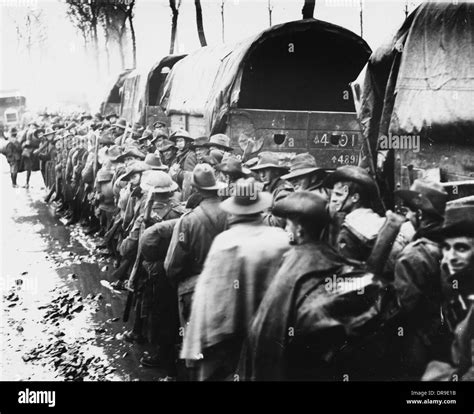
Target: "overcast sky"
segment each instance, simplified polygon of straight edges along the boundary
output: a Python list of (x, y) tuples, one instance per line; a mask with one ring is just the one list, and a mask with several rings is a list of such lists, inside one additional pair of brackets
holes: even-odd
[[(101, 64), (101, 78), (95, 83), (96, 66), (84, 49), (82, 38), (66, 16), (66, 5), (60, 0), (2, 0), (0, 6), (0, 89), (20, 89), (24, 91), (31, 105), (50, 104), (58, 99), (72, 96), (91, 101), (110, 80), (110, 74), (121, 70), (118, 55), (113, 56), (109, 73), (104, 60)], [(168, 0), (136, 0), (134, 23), (137, 41), (137, 66), (148, 66), (168, 54), (171, 28), (171, 13)], [(402, 24), (405, 18), (405, 5), (411, 12), (421, 1), (391, 0), (385, 1), (363, 0), (363, 37), (373, 50)], [(234, 42), (263, 30), (269, 26), (268, 0), (224, 0), (225, 42)], [(347, 28), (360, 35), (361, 31), (360, 16), (361, 0), (316, 0), (315, 17)], [(188, 53), (200, 47), (196, 30), (194, 0), (182, 0), (178, 23), (178, 52)], [(202, 0), (204, 27), (208, 44), (222, 43), (221, 0)], [(272, 8), (272, 23), (276, 24), (300, 19), (303, 0), (270, 0)], [(33, 24), (33, 49), (29, 56), (26, 51), (24, 25), (27, 8), (35, 10), (40, 19)], [(132, 67), (131, 54), (127, 58), (127, 66)], [(105, 57), (105, 49), (102, 43), (101, 57)], [(130, 44), (126, 50), (132, 50)]]

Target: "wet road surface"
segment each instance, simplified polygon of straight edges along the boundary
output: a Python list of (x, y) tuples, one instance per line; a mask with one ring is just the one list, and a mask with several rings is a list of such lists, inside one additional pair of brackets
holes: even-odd
[[(1, 196), (0, 219), (1, 250), (0, 255), (0, 289), (2, 297), (0, 312), (0, 380), (30, 380), (34, 381), (55, 380), (156, 380), (164, 375), (160, 370), (141, 366), (139, 360), (143, 353), (152, 351), (148, 345), (131, 344), (116, 337), (132, 326), (133, 312), (127, 325), (121, 321), (127, 293), (115, 291), (104, 286), (100, 281), (114, 281), (110, 273), (114, 270), (110, 260), (99, 255), (95, 246), (102, 240), (85, 235), (80, 225), (66, 227), (54, 213), (54, 203), (46, 204), (43, 200), (46, 192), (40, 172), (33, 173), (30, 188), (11, 188), (7, 162), (1, 156), (0, 173), (0, 192)], [(19, 186), (24, 185), (25, 173), (19, 175)]]

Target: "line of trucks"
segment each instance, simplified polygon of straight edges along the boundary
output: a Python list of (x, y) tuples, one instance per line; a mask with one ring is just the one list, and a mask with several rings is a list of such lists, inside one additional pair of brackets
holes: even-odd
[(382, 46), (373, 52), (361, 37), (344, 28), (316, 19), (299, 20), (275, 26), (232, 45), (224, 44), (204, 47), (186, 55), (165, 56), (150, 68), (129, 70), (120, 73), (107, 90), (100, 109), (103, 115), (115, 113), (133, 123), (151, 125), (157, 121), (163, 122), (172, 130), (183, 127), (194, 137), (222, 133), (229, 136), (236, 155), (242, 157), (245, 151), (255, 155), (263, 151), (275, 151), (286, 159), (302, 152), (310, 152), (321, 167), (330, 170), (346, 164), (360, 165), (368, 168), (377, 179), (386, 208), (397, 202), (391, 198), (394, 190), (406, 188), (418, 177), (429, 176), (444, 184), (452, 199), (474, 194), (474, 42), (474, 4), (458, 2), (443, 3), (429, 2), (422, 4), (409, 15), (400, 29)]

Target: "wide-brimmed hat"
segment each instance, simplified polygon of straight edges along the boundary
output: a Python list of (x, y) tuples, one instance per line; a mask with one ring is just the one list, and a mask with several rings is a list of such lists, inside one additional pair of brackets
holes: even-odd
[(229, 157), (215, 167), (217, 170), (227, 174), (238, 175), (245, 176), (251, 174), (251, 171), (245, 167), (243, 167), (241, 161), (233, 157)]
[(10, 134), (18, 134), (18, 129), (15, 127), (14, 127), (10, 129)]
[(170, 193), (176, 191), (178, 187), (177, 183), (172, 180), (170, 176), (166, 173), (162, 171), (153, 170), (149, 170), (144, 172), (142, 176), (140, 186), (145, 191), (150, 191), (154, 193)]
[(301, 191), (297, 192), (291, 193), (288, 196), (281, 200), (276, 202), (272, 209), (272, 213), (277, 216), (286, 218), (297, 217), (301, 217), (312, 220), (316, 223), (320, 223), (323, 224), (329, 221), (329, 215), (327, 209), (327, 203), (325, 199), (318, 195), (309, 191)]
[(106, 150), (105, 154), (109, 161), (114, 162), (116, 162), (118, 158), (122, 155), (122, 149), (120, 146), (116, 145), (112, 145)]
[(357, 183), (363, 188), (370, 194), (375, 195), (377, 192), (377, 187), (375, 181), (365, 169), (357, 166), (349, 165), (339, 167), (333, 172), (328, 175), (323, 182), (323, 185), (328, 188), (332, 188), (335, 183), (348, 181)]
[(151, 167), (143, 161), (138, 161), (138, 160), (133, 162), (128, 165), (124, 174), (120, 176), (118, 180), (121, 181), (128, 180), (133, 174), (138, 173), (143, 173), (144, 171), (151, 170)]
[(141, 141), (147, 140), (152, 138), (153, 136), (153, 131), (151, 129), (147, 128), (143, 131), (143, 132), (141, 136), (138, 140)]
[(193, 141), (192, 145), (194, 148), (199, 147), (205, 147), (208, 145), (205, 145), (209, 142), (209, 138), (205, 136), (200, 136)]
[(45, 129), (45, 132), (43, 136), (46, 137), (53, 135), (57, 132), (55, 131), (50, 127), (49, 127)]
[(118, 115), (116, 113), (112, 113), (105, 116), (106, 121), (107, 120), (110, 121), (110, 118), (118, 118)]
[(314, 172), (324, 170), (323, 168), (317, 166), (315, 158), (311, 154), (307, 153), (302, 153), (296, 155), (290, 162), (290, 172), (287, 174), (282, 176), (281, 178), (286, 180), (291, 179), (313, 173)]
[(175, 143), (178, 138), (183, 138), (191, 142), (195, 139), (191, 137), (188, 131), (187, 131), (183, 129), (179, 129), (175, 131), (170, 135), (169, 139)]
[(91, 114), (84, 114), (80, 116), (80, 122), (83, 122), (85, 120), (92, 120), (93, 118)]
[(156, 170), (160, 170), (167, 171), (168, 167), (167, 166), (162, 164), (160, 157), (154, 154), (150, 153), (146, 155), (145, 160), (144, 162), (148, 165), (149, 165), (151, 169)]
[(132, 157), (143, 160), (145, 159), (145, 154), (144, 154), (135, 146), (132, 145), (128, 146), (124, 149), (122, 154), (115, 161), (120, 162), (124, 160), (124, 159), (128, 157)]
[(437, 234), (442, 237), (474, 237), (474, 196), (469, 196), (448, 202), (446, 208), (444, 221), (442, 226)]
[(227, 135), (223, 134), (215, 134), (210, 137), (209, 142), (206, 143), (202, 146), (211, 147), (216, 147), (225, 151), (230, 151), (234, 149), (230, 146), (230, 139)]
[(124, 129), (128, 128), (127, 127), (127, 123), (126, 119), (122, 118), (121, 118), (117, 120), (118, 121), (111, 126), (118, 127)]
[(420, 179), (416, 179), (411, 186), (409, 190), (398, 190), (394, 192), (394, 195), (400, 198), (406, 205), (414, 210), (420, 210), (434, 214), (438, 216), (443, 217), (448, 199), (448, 195), (443, 186), (437, 182)]
[(175, 143), (169, 140), (163, 140), (161, 148), (158, 149), (160, 150), (158, 151), (163, 152), (167, 151), (172, 148), (178, 149), (177, 148), (175, 144)]
[(259, 159), (256, 165), (250, 168), (253, 171), (257, 171), (263, 169), (269, 168), (273, 168), (287, 171), (288, 167), (281, 164), (278, 155), (270, 152), (260, 153)]
[(140, 123), (136, 122), (135, 122), (132, 127), (132, 130), (131, 130), (133, 138), (135, 138), (137, 139), (141, 137), (145, 129)]
[(271, 207), (273, 198), (270, 193), (262, 191), (262, 184), (257, 182), (252, 178), (240, 178), (230, 190), (231, 197), (220, 203), (220, 208), (228, 213), (235, 215), (249, 215), (258, 213), (266, 210)]
[(113, 172), (109, 170), (104, 169), (100, 169), (97, 174), (97, 182), (99, 183), (111, 181), (113, 177)]
[(64, 128), (68, 131), (69, 131), (77, 127), (77, 123), (75, 122), (71, 122)]
[(208, 164), (202, 163), (196, 165), (193, 171), (191, 182), (193, 186), (199, 189), (204, 190), (217, 190), (225, 188), (225, 184), (216, 181), (213, 168)]
[(166, 128), (166, 123), (161, 121), (156, 121), (153, 123), (153, 127), (156, 128)]

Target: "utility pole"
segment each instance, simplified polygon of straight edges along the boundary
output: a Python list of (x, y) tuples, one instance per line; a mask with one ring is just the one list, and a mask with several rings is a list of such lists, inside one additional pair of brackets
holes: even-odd
[(361, 38), (363, 38), (363, 0), (360, 0), (360, 28)]

